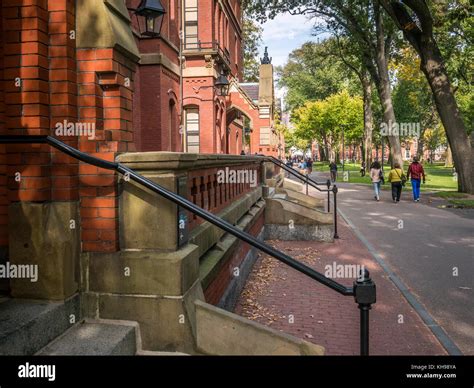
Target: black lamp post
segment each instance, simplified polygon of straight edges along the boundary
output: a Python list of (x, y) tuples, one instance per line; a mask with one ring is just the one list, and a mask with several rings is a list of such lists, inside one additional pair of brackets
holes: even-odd
[(219, 96), (228, 96), (229, 92), (230, 84), (227, 78), (224, 74), (223, 71), (218, 78), (217, 78), (215, 83), (216, 93)]
[(143, 0), (135, 11), (135, 13), (137, 16), (139, 27), (141, 35), (152, 37), (159, 37), (161, 29), (166, 12), (163, 6), (159, 0)]

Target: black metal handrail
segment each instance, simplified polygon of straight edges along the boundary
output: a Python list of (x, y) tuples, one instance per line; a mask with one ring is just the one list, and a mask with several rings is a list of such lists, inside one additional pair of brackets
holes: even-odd
[(353, 296), (360, 310), (360, 343), (361, 355), (369, 355), (369, 312), (372, 304), (376, 302), (376, 287), (366, 268), (351, 288), (345, 286), (327, 277), (284, 253), (277, 250), (210, 212), (198, 206), (192, 202), (163, 187), (120, 163), (107, 161), (84, 153), (50, 136), (35, 135), (29, 136), (23, 135), (11, 136), (0, 136), (0, 144), (47, 144), (80, 161), (103, 169), (114, 170), (187, 210), (243, 241), (291, 267), (309, 277), (345, 296)]
[[(331, 181), (328, 179), (325, 183), (315, 181), (307, 175), (301, 173), (295, 169), (291, 167), (286, 165), (283, 161), (273, 156), (268, 156), (268, 160), (277, 165), (285, 169), (286, 171), (300, 179), (306, 182), (311, 186), (321, 192), (325, 192), (330, 191)], [(318, 186), (328, 186), (328, 189), (322, 189)]]
[[(330, 202), (330, 193), (333, 192), (334, 206), (334, 238), (337, 239), (339, 238), (338, 234), (337, 213), (337, 197), (338, 189), (335, 184), (331, 187), (331, 180), (329, 179), (324, 183), (320, 183), (310, 178), (307, 174), (303, 174), (293, 168), (288, 166), (279, 159), (273, 156), (270, 156), (265, 159), (278, 166), (306, 183), (306, 195), (308, 195), (308, 185), (311, 186), (321, 192), (327, 192), (327, 211), (329, 214), (331, 209)], [(322, 189), (317, 186), (327, 185), (327, 189)]]

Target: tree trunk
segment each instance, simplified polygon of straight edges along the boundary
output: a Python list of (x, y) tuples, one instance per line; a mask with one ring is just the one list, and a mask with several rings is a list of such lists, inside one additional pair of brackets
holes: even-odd
[(372, 162), (372, 136), (373, 132), (374, 122), (372, 107), (371, 103), (372, 99), (372, 86), (371, 81), (366, 72), (365, 71), (361, 79), (363, 90), (364, 117), (364, 128), (363, 151), (364, 149), (363, 158), (368, 169)]
[(438, 113), (445, 130), (454, 161), (454, 165), (458, 174), (458, 191), (474, 194), (474, 145), (469, 138), (463, 120), (453, 93), (447, 71), (444, 65), (443, 58), (433, 35), (433, 20), (427, 3), (423, 1), (399, 2), (391, 2), (384, 0), (379, 0), (384, 6), (390, 16), (395, 20), (407, 39), (418, 54), (421, 61), (420, 66), (431, 88)]
[(468, 136), (466, 130), (463, 120), (453, 93), (452, 94), (451, 86), (441, 54), (435, 42), (431, 38), (429, 41), (425, 41), (420, 45), (421, 69), (424, 73), (432, 90), (436, 106), (441, 120), (445, 129), (449, 145), (451, 149), (455, 167), (458, 174), (458, 191), (474, 194), (474, 151)]
[(324, 147), (320, 146), (319, 149), (319, 157), (320, 161), (325, 161), (327, 160), (326, 153)]
[(330, 157), (330, 152), (328, 142), (326, 137), (324, 135), (323, 139), (324, 157), (325, 157), (324, 161), (329, 161)]
[(421, 135), (418, 141), (417, 148), (417, 156), (420, 161), (424, 160), (423, 159), (424, 151), (424, 141), (422, 136)]
[[(386, 128), (389, 129), (396, 123), (396, 119), (393, 106), (388, 68), (387, 54), (385, 50), (385, 36), (383, 22), (380, 13), (380, 6), (378, 1), (374, 0), (373, 4), (374, 8), (374, 13), (376, 25), (377, 43), (376, 63), (378, 72), (378, 78), (377, 87), (380, 100), (383, 111), (383, 118)], [(390, 148), (390, 158), (392, 165), (397, 162), (403, 167), (403, 161), (401, 151), (401, 146), (399, 136), (391, 135), (387, 137)]]

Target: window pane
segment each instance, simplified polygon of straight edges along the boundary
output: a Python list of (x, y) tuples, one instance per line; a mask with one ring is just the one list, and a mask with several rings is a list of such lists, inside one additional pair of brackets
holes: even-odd
[(198, 20), (198, 14), (197, 10), (193, 9), (188, 9), (190, 10), (186, 10), (185, 15), (185, 20), (187, 23), (190, 22), (197, 22)]
[(199, 143), (199, 134), (196, 135), (192, 134), (194, 135), (189, 134), (188, 137), (188, 144), (194, 144), (198, 145)]
[(196, 108), (187, 108), (186, 111), (186, 133), (187, 151), (193, 153), (199, 153), (200, 140), (199, 135), (199, 110)]
[(199, 153), (199, 145), (188, 145), (188, 152), (191, 153)]

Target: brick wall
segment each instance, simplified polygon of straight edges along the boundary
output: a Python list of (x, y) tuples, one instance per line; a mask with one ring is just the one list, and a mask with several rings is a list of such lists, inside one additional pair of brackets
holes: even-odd
[[(133, 115), (134, 119), (133, 126), (137, 151), (169, 151), (182, 152), (182, 138), (179, 132), (180, 112), (179, 45), (179, 23), (178, 0), (162, 0), (162, 4), (167, 11), (164, 17), (160, 37), (154, 38), (135, 39), (141, 53), (147, 55), (161, 56), (161, 61), (166, 62), (167, 66), (161, 63), (149, 63), (141, 65), (136, 75), (135, 90), (133, 98)], [(126, 4), (130, 9), (134, 9), (140, 4), (140, 0), (127, 0)], [(139, 31), (138, 19), (131, 13), (132, 24), (136, 31)]]
[[(7, 228), (8, 218), (7, 214), (8, 210), (7, 175), (7, 170), (6, 147), (5, 145), (0, 145), (0, 247), (4, 247), (8, 245), (8, 233)], [(0, 5), (0, 134), (5, 134), (5, 105), (4, 82), (4, 45), (3, 22), (3, 7)]]
[(136, 83), (137, 87), (134, 97), (134, 128), (137, 150), (142, 152), (151, 151), (167, 151), (182, 152), (182, 140), (179, 130), (180, 108), (179, 97), (180, 93), (179, 88), (179, 77), (173, 72), (160, 65), (149, 65), (140, 67)]
[[(0, 132), (6, 134), (41, 135), (51, 135), (80, 150), (113, 162), (117, 153), (134, 150), (132, 127), (132, 101), (134, 76), (136, 63), (114, 49), (76, 49), (75, 30), (75, 0), (3, 0), (0, 9), (0, 83)], [(118, 226), (116, 178), (115, 173), (79, 163), (74, 159), (46, 145), (9, 145), (0, 147), (0, 247), (7, 244), (6, 216), (9, 202), (80, 201), (82, 229), (82, 250), (87, 251), (114, 251), (118, 249)], [(79, 136), (61, 136), (56, 131), (58, 123), (90, 124), (95, 126), (95, 137)], [(19, 181), (15, 179), (19, 173), (21, 177)]]
[[(200, 68), (201, 76), (186, 76), (184, 80), (184, 106), (197, 105), (200, 111), (200, 153), (220, 153), (239, 154), (241, 150), (237, 146), (235, 140), (235, 127), (231, 128), (232, 134), (228, 137), (227, 130), (227, 112), (226, 103), (228, 98), (218, 96), (212, 87), (215, 82), (214, 77), (208, 76), (210, 68), (214, 70), (219, 74), (223, 69), (233, 77), (240, 80), (242, 71), (241, 38), (241, 9), (239, 0), (226, 0), (218, 2), (211, 0), (201, 0), (198, 4), (198, 39), (202, 44), (203, 49), (219, 51), (211, 55), (213, 60), (209, 60), (209, 51), (207, 61), (203, 53), (195, 51), (186, 53), (185, 68)], [(210, 46), (215, 42), (218, 46)], [(239, 136), (243, 136), (241, 129)]]
[[(77, 69), (75, 57), (75, 39), (71, 39), (75, 30), (75, 14), (74, 1), (56, 0), (49, 0), (48, 4), (49, 18), (49, 42), (48, 46), (49, 68), (49, 112), (44, 108), (44, 114), (50, 116), (50, 134), (73, 147), (78, 149), (78, 137), (58, 136), (55, 132), (56, 124), (66, 121), (73, 123), (78, 122), (77, 93), (78, 89), (77, 82)], [(51, 200), (59, 201), (79, 200), (78, 162), (73, 159), (54, 149), (50, 148), (51, 156), (51, 175), (52, 183)]]
[[(4, 50), (4, 86), (6, 106), (5, 117), (8, 134), (28, 134), (32, 135), (49, 134), (50, 123), (49, 116), (49, 105), (50, 101), (49, 86), (50, 81), (48, 51), (49, 38), (48, 13), (48, 0), (34, 0), (22, 1), (6, 0), (2, 2), (3, 11), (3, 32), (5, 41)], [(42, 145), (9, 145), (7, 149), (8, 177), (9, 201), (47, 201), (51, 199), (51, 179), (50, 175), (51, 161), (51, 153), (49, 147)], [(16, 176), (22, 179), (15, 179), (15, 174), (22, 174)]]
[[(86, 137), (82, 137), (79, 142), (79, 149), (93, 156), (113, 162), (118, 152), (134, 151), (132, 127), (132, 86), (135, 68), (135, 64), (114, 49), (82, 49), (77, 51), (78, 74), (79, 84), (78, 107), (79, 113), (78, 117), (80, 122), (95, 123), (96, 129), (95, 137), (92, 141)], [(81, 164), (79, 168), (81, 207), (82, 237), (83, 251), (115, 251), (119, 250), (118, 225), (118, 203), (117, 176), (115, 172), (98, 168), (87, 164)]]
[[(205, 299), (207, 303), (217, 305), (228, 287), (234, 276), (234, 269), (240, 266), (251, 248), (251, 246), (240, 241), (232, 253), (213, 280), (204, 291)], [(264, 223), (264, 214), (262, 213), (249, 229), (246, 231), (254, 236), (258, 236), (262, 230)]]

